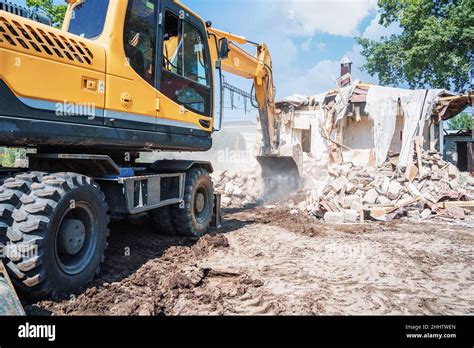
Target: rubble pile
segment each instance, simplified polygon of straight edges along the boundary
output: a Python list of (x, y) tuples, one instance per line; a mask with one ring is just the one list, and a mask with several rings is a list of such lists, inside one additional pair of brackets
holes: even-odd
[[(413, 165), (409, 166), (404, 173), (396, 171), (398, 157), (393, 157), (380, 168), (359, 167), (349, 163), (329, 167), (327, 182), (318, 189), (309, 189), (306, 193), (306, 200), (297, 206), (298, 210), (302, 210), (309, 214), (323, 219), (329, 223), (351, 223), (368, 220), (388, 221), (405, 216), (418, 220), (424, 220), (435, 216), (450, 220), (464, 219), (467, 214), (471, 214), (474, 207), (474, 178), (468, 173), (460, 173), (456, 167), (442, 160), (438, 152), (423, 152)], [(419, 167), (423, 168), (420, 173)]]
[(248, 205), (262, 203), (261, 199), (263, 186), (260, 174), (255, 172), (233, 172), (226, 170), (222, 170), (218, 171), (215, 171), (212, 176), (214, 184), (215, 191), (221, 194), (221, 205), (223, 208), (230, 207), (242, 207)]

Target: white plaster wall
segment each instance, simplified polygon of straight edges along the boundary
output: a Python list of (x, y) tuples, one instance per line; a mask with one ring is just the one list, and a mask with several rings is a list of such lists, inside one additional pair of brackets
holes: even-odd
[(370, 149), (374, 148), (373, 129), (373, 121), (367, 116), (361, 116), (360, 122), (357, 122), (356, 117), (344, 117), (343, 144), (348, 147), (352, 149)]
[(397, 116), (396, 125), (394, 135), (392, 139), (391, 145), (389, 149), (389, 150), (393, 152), (398, 153), (401, 151), (403, 134), (404, 120), (404, 116)]

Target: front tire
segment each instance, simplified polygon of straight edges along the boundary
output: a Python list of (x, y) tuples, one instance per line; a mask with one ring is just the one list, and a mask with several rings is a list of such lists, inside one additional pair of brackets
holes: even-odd
[(40, 182), (41, 178), (47, 174), (40, 172), (32, 172), (28, 173), (22, 173), (18, 174), (13, 177), (4, 179), (0, 186), (0, 245), (6, 245), (6, 236), (8, 229), (13, 224), (13, 213), (16, 208), (21, 205), (21, 198), (26, 194), (31, 193), (31, 184)]
[(13, 281), (19, 291), (32, 298), (56, 297), (61, 294), (74, 292), (87, 284), (99, 271), (100, 264), (104, 259), (104, 254), (107, 244), (109, 217), (104, 195), (97, 184), (89, 178), (82, 175), (71, 173), (60, 173), (43, 177), (40, 183), (32, 185), (32, 192), (22, 199), (23, 205), (13, 213), (14, 222), (6, 234), (10, 243), (7, 248), (8, 261), (7, 266)]
[(174, 228), (177, 234), (187, 237), (201, 237), (207, 232), (212, 220), (214, 205), (214, 190), (212, 180), (207, 170), (200, 168), (194, 168), (187, 172), (184, 195), (182, 204), (171, 207), (171, 214)]

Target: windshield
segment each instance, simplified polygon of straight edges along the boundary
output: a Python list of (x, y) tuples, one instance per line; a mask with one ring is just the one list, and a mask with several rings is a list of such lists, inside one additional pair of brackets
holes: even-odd
[(93, 39), (98, 37), (102, 33), (104, 26), (108, 8), (109, 0), (87, 0), (76, 6), (73, 11), (69, 27), (69, 32), (88, 39)]

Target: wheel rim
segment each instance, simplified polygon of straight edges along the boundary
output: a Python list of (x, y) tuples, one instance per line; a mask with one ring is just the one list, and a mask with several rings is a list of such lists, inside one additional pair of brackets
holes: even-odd
[(98, 241), (99, 229), (96, 212), (88, 202), (75, 202), (75, 207), (65, 211), (62, 216), (56, 231), (55, 248), (55, 254), (57, 263), (62, 271), (69, 275), (77, 275), (86, 269), (89, 265), (94, 257)]
[(194, 214), (197, 222), (201, 224), (206, 222), (207, 218), (209, 214), (209, 205), (208, 192), (204, 186), (201, 186), (197, 188), (194, 198)]

